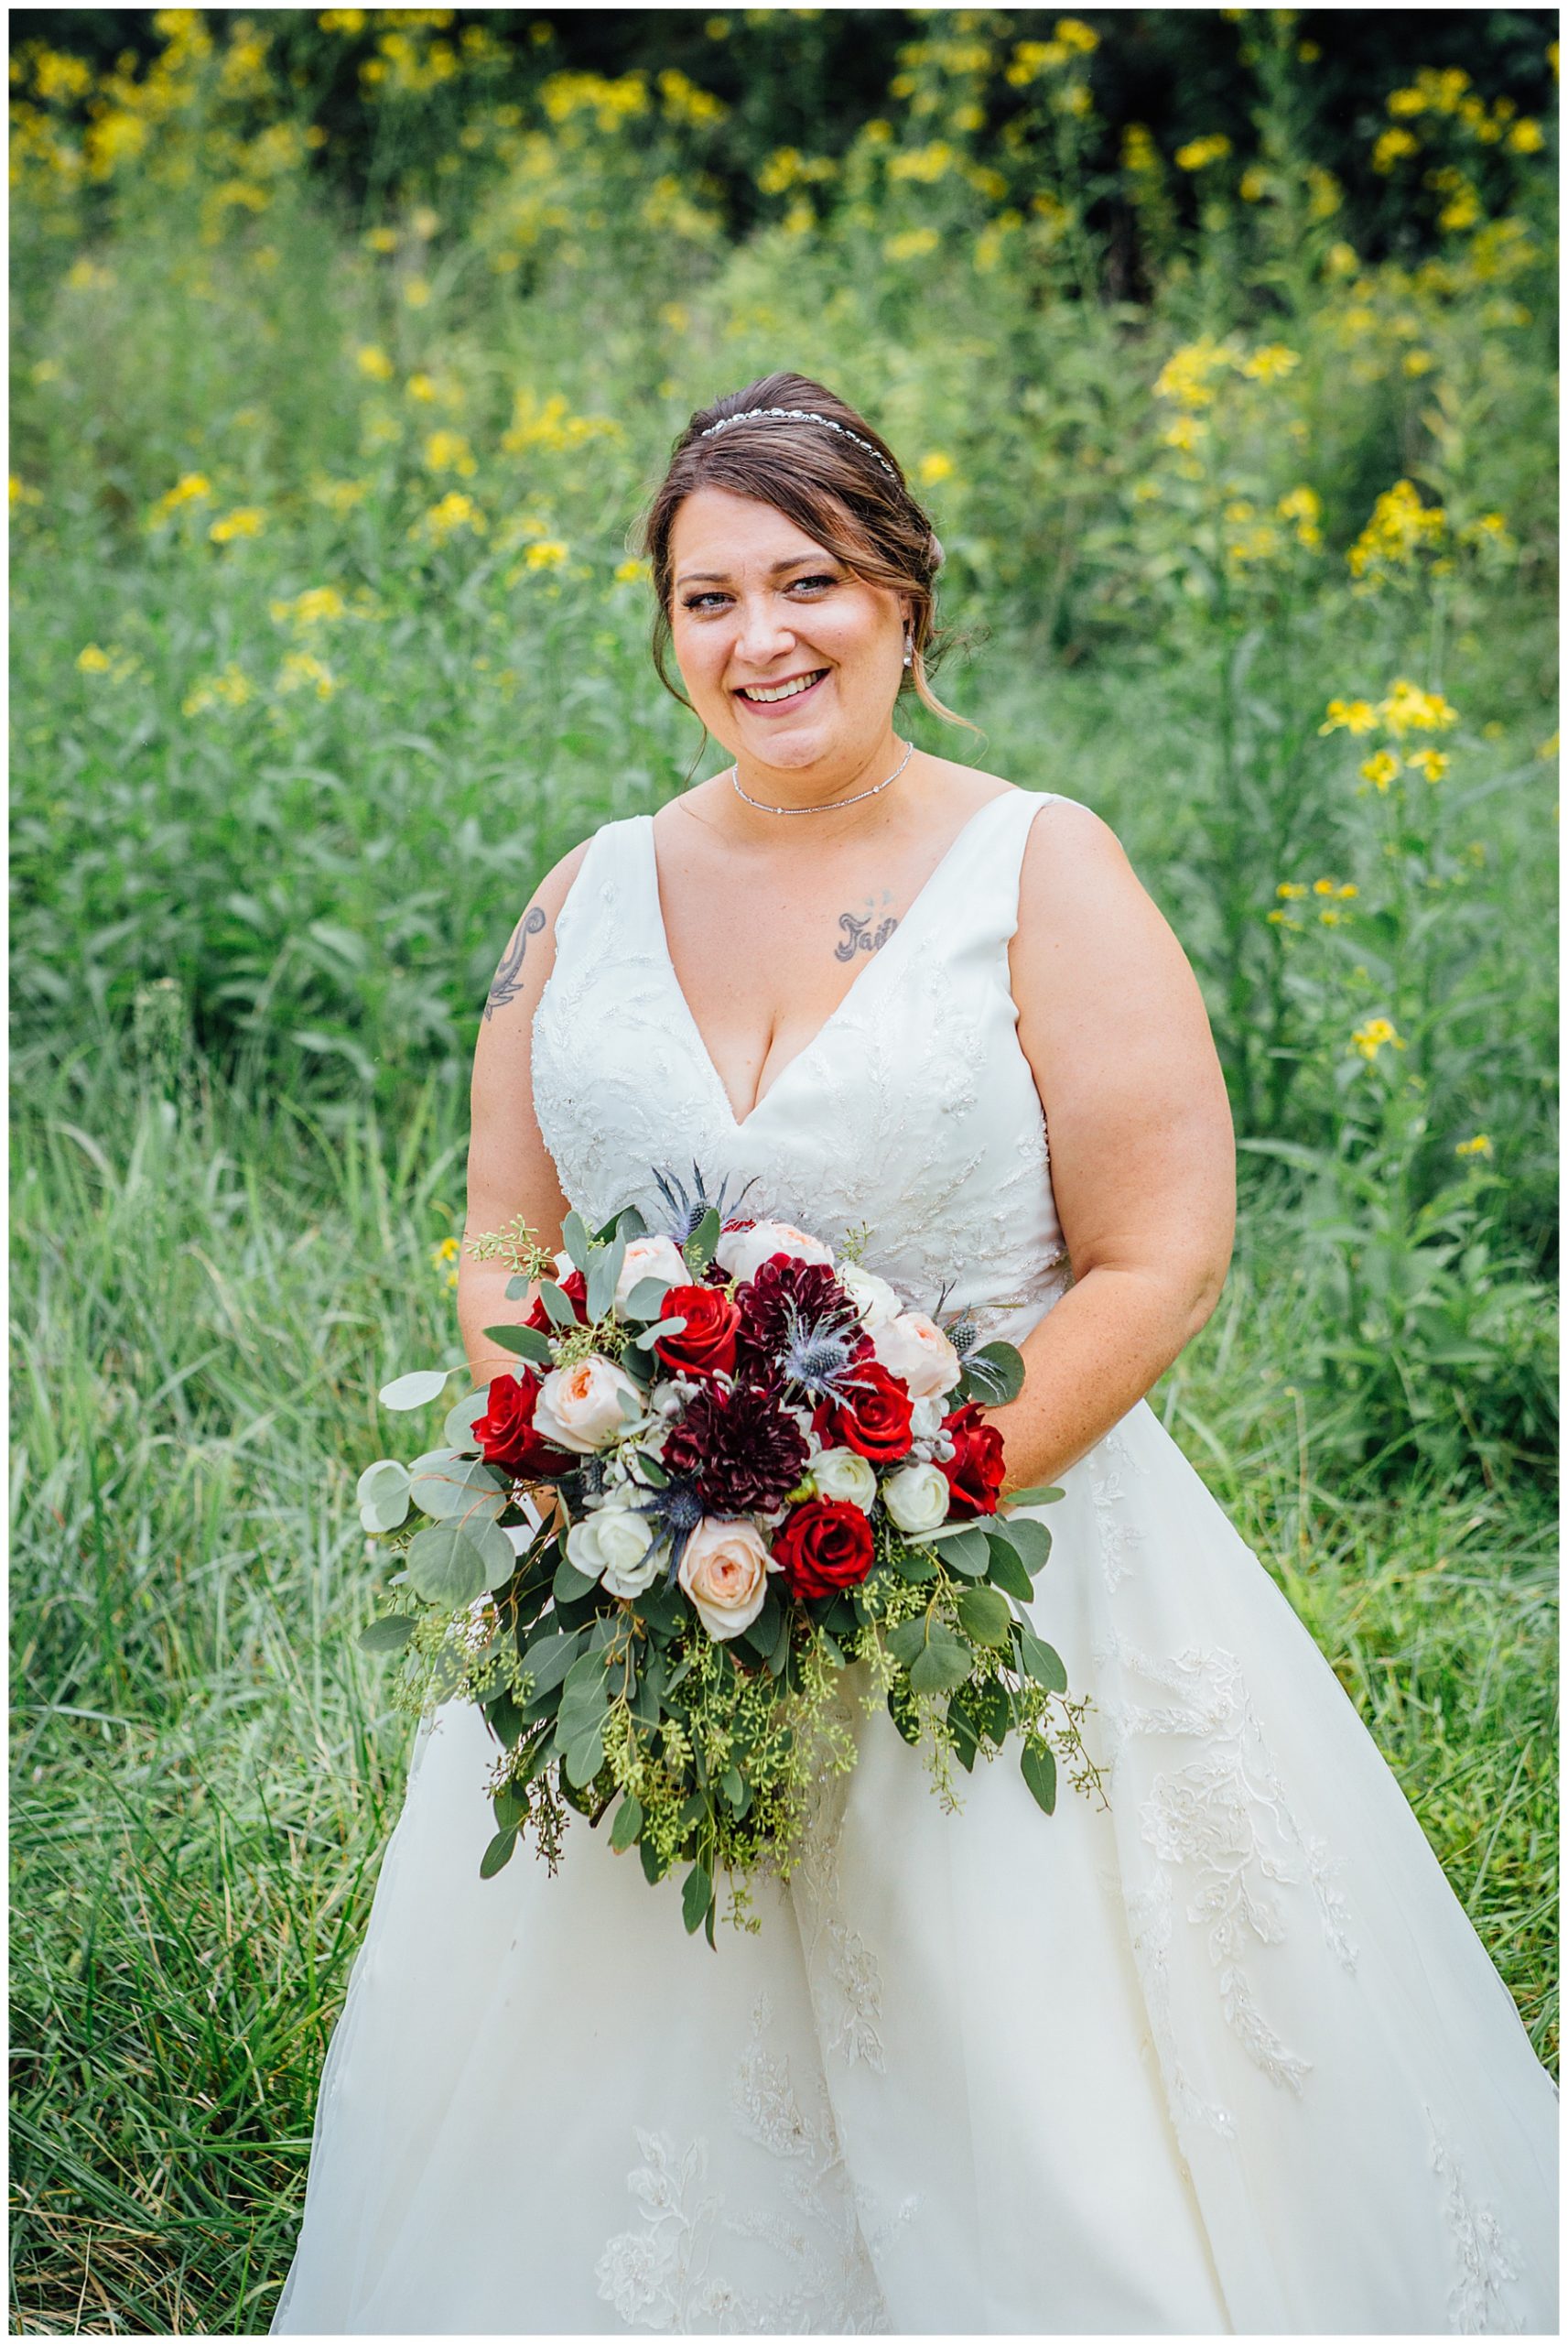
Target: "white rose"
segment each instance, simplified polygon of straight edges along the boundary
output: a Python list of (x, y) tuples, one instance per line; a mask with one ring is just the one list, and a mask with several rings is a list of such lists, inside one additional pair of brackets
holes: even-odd
[(668, 1285), (685, 1285), (692, 1282), (681, 1255), (673, 1240), (665, 1234), (644, 1235), (629, 1241), (613, 1297), (613, 1308), (622, 1314), (631, 1295), (644, 1278), (653, 1278)]
[(888, 1372), (903, 1381), (914, 1399), (943, 1395), (962, 1379), (963, 1364), (952, 1341), (926, 1313), (907, 1310), (871, 1331), (876, 1356)]
[(950, 1495), (947, 1481), (934, 1463), (904, 1466), (882, 1481), (881, 1492), (890, 1517), (900, 1529), (912, 1534), (934, 1529), (946, 1519)]
[(791, 1225), (778, 1221), (762, 1221), (745, 1230), (723, 1232), (714, 1253), (720, 1267), (742, 1283), (752, 1277), (762, 1262), (779, 1252), (806, 1262), (833, 1266), (833, 1253), (825, 1243)]
[(707, 1631), (717, 1640), (728, 1640), (743, 1632), (758, 1617), (766, 1596), (768, 1573), (778, 1568), (755, 1525), (748, 1519), (708, 1517), (700, 1523), (688, 1539), (676, 1574)]
[(623, 1504), (604, 1504), (570, 1527), (566, 1537), (568, 1559), (586, 1577), (600, 1579), (607, 1592), (625, 1600), (643, 1592), (659, 1571), (660, 1563), (651, 1525), (646, 1517)]
[(876, 1473), (870, 1460), (853, 1450), (841, 1447), (825, 1449), (811, 1461), (810, 1475), (818, 1494), (825, 1499), (848, 1501), (869, 1512), (877, 1492)]
[(853, 1264), (841, 1265), (837, 1274), (855, 1307), (863, 1328), (870, 1331), (885, 1324), (899, 1314), (903, 1306), (895, 1290), (885, 1279)]
[[(601, 1355), (593, 1353), (568, 1367), (555, 1369), (544, 1378), (535, 1410), (535, 1429), (544, 1438), (571, 1451), (587, 1454), (615, 1442), (643, 1412), (643, 1397), (638, 1388), (620, 1366)], [(623, 1394), (634, 1405), (624, 1411), (620, 1403)]]

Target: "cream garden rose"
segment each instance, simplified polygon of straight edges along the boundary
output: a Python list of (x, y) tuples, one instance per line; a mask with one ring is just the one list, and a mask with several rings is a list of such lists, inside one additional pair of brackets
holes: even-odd
[(646, 1517), (625, 1504), (611, 1503), (600, 1506), (570, 1526), (566, 1542), (568, 1561), (586, 1577), (599, 1579), (608, 1592), (623, 1601), (643, 1593), (659, 1572), (660, 1562), (653, 1530)]
[(670, 1236), (654, 1233), (629, 1240), (614, 1293), (613, 1307), (620, 1313), (628, 1300), (641, 1281), (650, 1278), (670, 1285), (688, 1283), (688, 1273), (678, 1250)]
[(934, 1463), (906, 1465), (886, 1478), (881, 1484), (881, 1493), (890, 1517), (901, 1530), (912, 1534), (934, 1529), (946, 1519), (950, 1494), (947, 1480)]
[(720, 1267), (743, 1283), (752, 1277), (759, 1266), (773, 1253), (782, 1253), (802, 1261), (833, 1266), (834, 1256), (828, 1245), (789, 1224), (777, 1221), (761, 1221), (745, 1230), (728, 1232), (721, 1235), (714, 1254)]
[(952, 1341), (926, 1313), (903, 1310), (892, 1319), (870, 1330), (877, 1358), (891, 1373), (903, 1379), (914, 1400), (945, 1394), (962, 1379), (963, 1364)]
[[(534, 1426), (538, 1435), (570, 1451), (588, 1454), (613, 1443), (643, 1411), (643, 1394), (617, 1363), (599, 1354), (591, 1354), (568, 1367), (555, 1369), (544, 1378), (535, 1410)], [(623, 1409), (622, 1397), (632, 1405)]]
[(837, 1275), (854, 1305), (863, 1328), (869, 1332), (873, 1332), (898, 1316), (903, 1307), (897, 1293), (888, 1281), (857, 1264), (846, 1263), (838, 1269)]
[(757, 1617), (766, 1598), (768, 1573), (778, 1569), (755, 1525), (741, 1518), (706, 1517), (687, 1539), (676, 1576), (708, 1632), (717, 1640), (727, 1640), (742, 1633)]

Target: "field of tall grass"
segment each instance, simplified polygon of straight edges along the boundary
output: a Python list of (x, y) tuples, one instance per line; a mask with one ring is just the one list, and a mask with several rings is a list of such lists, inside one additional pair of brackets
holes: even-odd
[[(596, 74), (446, 11), (158, 12), (151, 55), (94, 64), (26, 39), (13, 57), (13, 2327), (17, 2332), (251, 2332), (266, 2325), (292, 2242), (317, 2078), (394, 1817), (407, 1743), (354, 1632), (370, 1614), (353, 1502), (359, 1466), (386, 1447), (375, 1387), (412, 1359), (457, 1358), (450, 1242), (462, 1225), (466, 1080), (483, 990), (533, 880), (604, 819), (650, 808), (724, 760), (654, 678), (634, 523), (670, 443), (693, 407), (786, 365), (858, 402), (890, 437), (947, 552), (940, 614), (952, 640), (936, 688), (982, 731), (900, 711), (920, 744), (1094, 805), (1118, 830), (1204, 982), (1231, 1091), (1245, 1173), (1238, 1263), (1217, 1315), (1153, 1394), (1155, 1405), (1327, 1652), (1413, 1802), (1545, 2056), (1555, 2059), (1554, 125), (1487, 82), (1486, 60), (1422, 69), (1368, 98), (1372, 209), (1316, 158), (1309, 132), (1319, 41), (1290, 12), (1234, 12), (1248, 142), (1198, 120), (1158, 140), (1143, 125), (1107, 126), (1115, 16), (928, 12), (878, 109), (828, 151), (782, 144), (689, 71)], [(809, 119), (810, 25), (821, 11), (708, 18), (765, 53)], [(725, 193), (742, 164), (752, 191), (739, 226)]]

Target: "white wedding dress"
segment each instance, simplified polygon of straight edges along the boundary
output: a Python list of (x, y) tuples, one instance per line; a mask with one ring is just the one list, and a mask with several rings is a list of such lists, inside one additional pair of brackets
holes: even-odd
[[(1108, 1808), (1065, 1788), (1053, 1818), (1040, 1813), (1010, 1752), (957, 1777), (964, 1810), (946, 1813), (885, 1711), (854, 1705), (860, 1763), (825, 1786), (811, 1860), (788, 1887), (762, 1883), (758, 1935), (719, 1925), (716, 1952), (682, 1928), (677, 1876), (656, 1887), (574, 1815), (555, 1878), (525, 1842), (496, 1879), (477, 1876), (493, 1822), (481, 1786), (494, 1748), (472, 1709), (451, 1704), (419, 1732), (408, 1789), (323, 2077), (303, 2228), (274, 2332), (1554, 2333), (1556, 2092), (1390, 1773), (1309, 1635), (1146, 1405), (1140, 1403), (1064, 1479), (1033, 1615), (1094, 1705), (1087, 1733), (1108, 1769)], [(593, 1228), (629, 1200), (657, 1215), (652, 1167), (749, 1188), (744, 1207), (839, 1238), (869, 1223), (865, 1257), (917, 1305), (975, 1306), (986, 1332), (1021, 1340), (1067, 1285), (1040, 1103), (1016, 1036), (1007, 956), (1026, 833), (1043, 798), (1011, 788), (979, 809), (826, 1026), (739, 1124), (673, 973), (660, 913), (649, 817), (600, 828), (558, 919), (557, 963), (533, 1026), (536, 1111), (567, 1195)]]

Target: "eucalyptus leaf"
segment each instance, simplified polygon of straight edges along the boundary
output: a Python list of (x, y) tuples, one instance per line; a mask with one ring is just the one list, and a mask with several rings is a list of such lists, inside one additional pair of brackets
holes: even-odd
[(1026, 1604), (1033, 1601), (1034, 1590), (1029, 1576), (1013, 1546), (999, 1537), (992, 1537), (988, 1540), (990, 1557), (988, 1576), (990, 1584)]
[(1060, 1694), (1066, 1692), (1068, 1680), (1065, 1666), (1054, 1647), (1038, 1638), (1027, 1627), (1020, 1630), (1018, 1644), (1020, 1660), (1024, 1670), (1033, 1680), (1048, 1690)]
[(528, 1276), (516, 1273), (509, 1278), (504, 1289), (504, 1297), (509, 1300), (526, 1299), (533, 1283)]
[(487, 1390), (469, 1394), (458, 1402), (448, 1413), (443, 1428), (443, 1438), (454, 1450), (477, 1449), (480, 1445), (473, 1429), (475, 1419), (487, 1416), (489, 1407), (489, 1394)]
[(617, 1851), (624, 1850), (635, 1842), (643, 1827), (643, 1812), (641, 1804), (633, 1795), (627, 1793), (622, 1798), (615, 1815), (611, 1832), (611, 1847)]
[(1049, 1748), (1026, 1740), (1021, 1753), (1021, 1772), (1035, 1799), (1048, 1816), (1054, 1813), (1056, 1796), (1056, 1765), (1054, 1753)]
[(688, 1933), (694, 1933), (702, 1923), (712, 1899), (712, 1883), (708, 1872), (698, 1863), (688, 1872), (682, 1889), (682, 1908), (685, 1926)]
[(989, 1585), (976, 1585), (960, 1590), (957, 1599), (957, 1611), (964, 1632), (977, 1643), (994, 1647), (1005, 1646), (1009, 1641), (1011, 1612), (1004, 1595)]
[(673, 1315), (667, 1318), (659, 1318), (649, 1324), (633, 1341), (640, 1350), (652, 1351), (656, 1342), (682, 1332), (688, 1322), (685, 1316)]
[(587, 1732), (568, 1742), (564, 1762), (564, 1769), (568, 1781), (580, 1789), (591, 1783), (604, 1763), (604, 1750), (601, 1723), (595, 1723)]
[(380, 1390), (379, 1396), (382, 1405), (394, 1411), (409, 1411), (427, 1405), (441, 1394), (455, 1369), (414, 1371), (395, 1379)]
[(1000, 1515), (992, 1518), (988, 1527), (990, 1536), (1011, 1546), (1024, 1568), (1032, 1577), (1044, 1567), (1051, 1553), (1053, 1535), (1047, 1526), (1028, 1517), (1008, 1518)]
[(490, 1574), (485, 1556), (460, 1524), (443, 1520), (417, 1532), (407, 1550), (408, 1577), (415, 1591), (426, 1601), (456, 1611), (470, 1603), (486, 1590)]
[(482, 1329), (486, 1338), (532, 1364), (547, 1367), (553, 1362), (547, 1337), (541, 1329), (519, 1324), (507, 1324)]
[(557, 1600), (569, 1601), (580, 1598), (593, 1590), (599, 1583), (597, 1579), (579, 1571), (568, 1559), (563, 1558), (557, 1566), (554, 1576), (552, 1590)]
[(562, 1245), (575, 1267), (586, 1275), (589, 1261), (590, 1243), (589, 1233), (579, 1212), (573, 1209), (568, 1210), (562, 1223)]
[(909, 1670), (910, 1687), (918, 1694), (936, 1694), (952, 1691), (968, 1679), (975, 1666), (971, 1648), (941, 1622), (933, 1622), (925, 1648), (917, 1655)]
[(1000, 1405), (1014, 1399), (1022, 1389), (1025, 1372), (1022, 1356), (1016, 1347), (997, 1340), (965, 1354), (961, 1392), (963, 1397), (979, 1399), (988, 1405)]
[(589, 1319), (595, 1323), (608, 1315), (625, 1257), (626, 1243), (624, 1237), (617, 1235), (608, 1247), (600, 1247), (593, 1254), (588, 1275), (586, 1308)]
[(480, 1875), (482, 1880), (492, 1878), (509, 1861), (515, 1849), (518, 1836), (514, 1828), (497, 1831), (489, 1842), (481, 1860)]
[(911, 1583), (922, 1583), (935, 1579), (938, 1567), (931, 1555), (918, 1547), (900, 1545), (892, 1549), (893, 1567), (899, 1577)]
[(416, 1622), (411, 1616), (401, 1614), (381, 1616), (372, 1621), (361, 1633), (358, 1640), (361, 1649), (368, 1653), (390, 1653), (403, 1650), (412, 1635)]
[(560, 1685), (582, 1650), (583, 1632), (579, 1630), (565, 1635), (548, 1633), (531, 1643), (521, 1655), (523, 1668), (535, 1679), (535, 1698)]
[(640, 1279), (623, 1304), (621, 1316), (628, 1319), (646, 1320), (657, 1318), (664, 1298), (674, 1282), (649, 1275)]
[(1005, 1503), (1008, 1508), (1014, 1508), (1048, 1503), (1060, 1500), (1065, 1494), (1064, 1489), (1055, 1485), (1033, 1485), (1007, 1493)]
[(948, 1568), (966, 1577), (976, 1579), (983, 1577), (989, 1566), (989, 1547), (984, 1531), (971, 1525), (960, 1534), (942, 1540), (939, 1551), (941, 1562)]
[(548, 1317), (554, 1325), (568, 1329), (573, 1328), (579, 1323), (576, 1310), (571, 1301), (553, 1280), (546, 1279), (540, 1281), (539, 1292)]
[(438, 1521), (473, 1517), (495, 1521), (507, 1503), (507, 1489), (497, 1474), (478, 1459), (449, 1456), (412, 1474), (410, 1487), (412, 1501), (426, 1514)]
[(385, 1533), (399, 1527), (406, 1519), (409, 1509), (410, 1474), (406, 1467), (395, 1460), (381, 1460), (368, 1467), (359, 1479), (356, 1491), (362, 1525), (370, 1533)]

